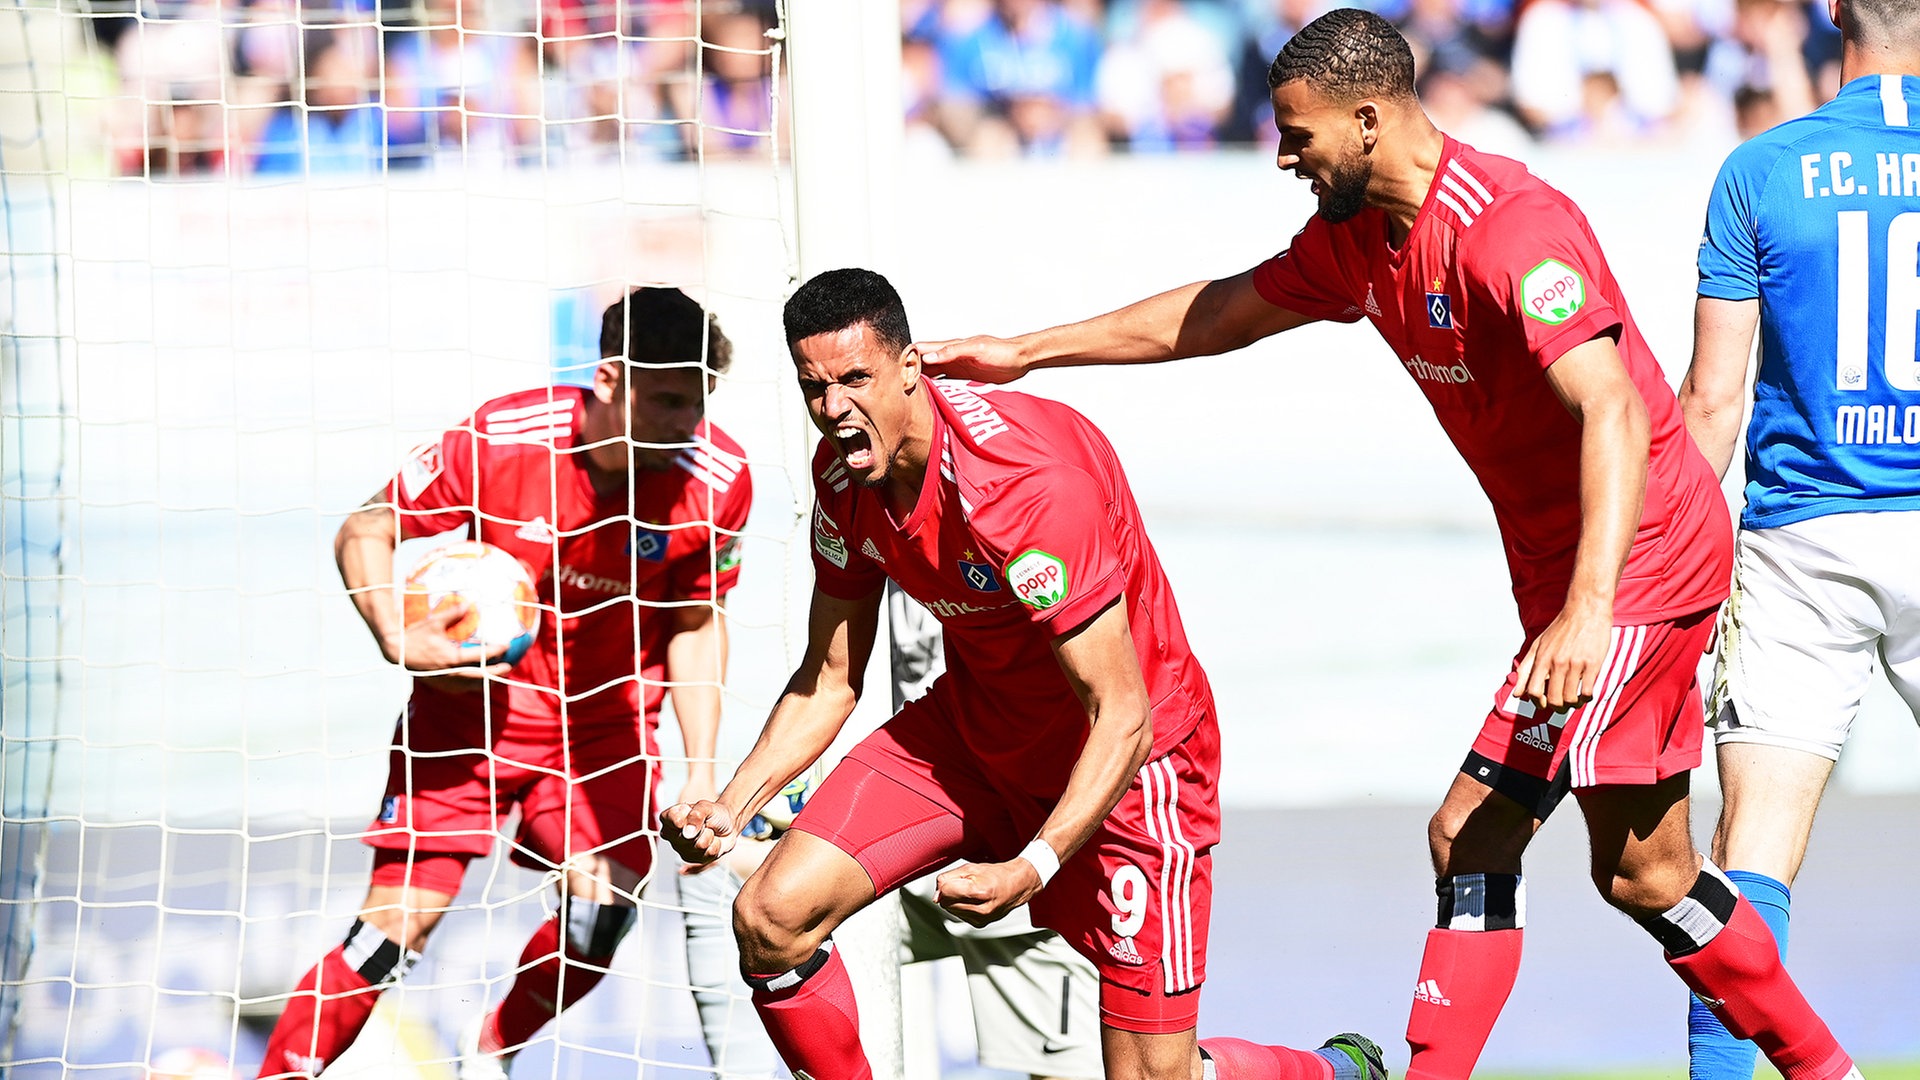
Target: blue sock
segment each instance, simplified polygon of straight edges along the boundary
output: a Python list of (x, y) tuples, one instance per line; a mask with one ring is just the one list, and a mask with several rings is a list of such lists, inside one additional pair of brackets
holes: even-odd
[[(1753, 1044), (1735, 1038), (1697, 997), (1691, 997), (1688, 1018), (1688, 1040), (1690, 1059), (1690, 1080), (1753, 1080), (1757, 1051)], [(1789, 921), (1790, 891), (1786, 885), (1765, 875), (1749, 871), (1731, 870), (1727, 874), (1772, 930), (1782, 957), (1786, 955)]]

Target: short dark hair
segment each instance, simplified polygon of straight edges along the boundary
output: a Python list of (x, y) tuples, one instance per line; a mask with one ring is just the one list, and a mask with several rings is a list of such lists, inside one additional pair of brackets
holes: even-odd
[(1908, 44), (1920, 30), (1920, 5), (1910, 0), (1843, 0), (1839, 7), (1839, 25), (1846, 40), (1867, 45)]
[(783, 316), (788, 347), (804, 339), (861, 324), (868, 326), (877, 342), (893, 351), (903, 350), (913, 341), (902, 298), (884, 276), (866, 269), (844, 268), (823, 272), (800, 286), (786, 303)]
[(604, 310), (600, 338), (601, 356), (606, 359), (621, 358), (636, 364), (661, 365), (703, 363), (709, 374), (725, 374), (732, 361), (732, 346), (715, 317), (679, 289), (666, 287), (637, 287)]
[(1408, 99), (1415, 97), (1414, 59), (1407, 41), (1391, 23), (1373, 12), (1357, 8), (1336, 8), (1311, 21), (1286, 42), (1270, 65), (1267, 78), (1270, 90), (1297, 80), (1305, 80), (1314, 91), (1331, 100), (1354, 101), (1369, 97)]

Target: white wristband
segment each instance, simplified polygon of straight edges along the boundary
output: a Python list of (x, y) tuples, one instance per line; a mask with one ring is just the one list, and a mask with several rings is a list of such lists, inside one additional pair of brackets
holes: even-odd
[(1026, 860), (1037, 871), (1043, 889), (1061, 867), (1058, 855), (1045, 841), (1036, 837), (1016, 857)]

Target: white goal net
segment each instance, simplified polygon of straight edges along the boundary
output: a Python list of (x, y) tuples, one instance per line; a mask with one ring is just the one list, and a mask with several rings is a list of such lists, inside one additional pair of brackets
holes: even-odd
[[(340, 520), (393, 474), (404, 452), (503, 392), (590, 378), (601, 309), (635, 284), (678, 285), (716, 314), (736, 349), (708, 415), (746, 448), (756, 482), (741, 583), (727, 602), (734, 649), (720, 756), (743, 753), (793, 660), (807, 581), (802, 544), (807, 433), (782, 345), (778, 312), (795, 276), (781, 10), (750, 0), (5, 0), (0, 9), (0, 577), (4, 773), (0, 773), (0, 1075), (253, 1076), (271, 1023), (302, 973), (339, 940), (365, 893), (370, 852), (359, 840), (376, 810), (406, 678), (382, 659), (339, 584), (330, 543)], [(360, 1044), (327, 1075), (450, 1076), (455, 1032), (504, 989), (528, 932), (552, 910), (552, 880), (494, 857), (478, 860), (420, 966), (383, 1001)], [(518, 1076), (708, 1076), (687, 983), (668, 857), (609, 980), (519, 1056)], [(668, 796), (677, 790), (678, 736), (671, 715), (661, 726)]]

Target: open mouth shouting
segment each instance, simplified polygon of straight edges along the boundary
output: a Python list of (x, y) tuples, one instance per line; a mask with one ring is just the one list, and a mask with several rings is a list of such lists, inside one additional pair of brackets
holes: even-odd
[(870, 472), (878, 460), (869, 434), (857, 426), (850, 424), (843, 424), (835, 428), (833, 435), (837, 451), (849, 468), (858, 473)]

